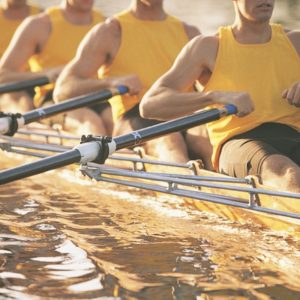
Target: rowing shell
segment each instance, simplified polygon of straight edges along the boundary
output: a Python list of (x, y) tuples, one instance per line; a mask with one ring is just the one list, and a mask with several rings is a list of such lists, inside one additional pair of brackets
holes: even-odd
[[(251, 222), (273, 230), (288, 232), (300, 237), (300, 194), (287, 193), (273, 190), (262, 185), (257, 177), (248, 177), (244, 179), (233, 178), (203, 169), (201, 161), (191, 161), (186, 164), (177, 164), (158, 161), (146, 155), (140, 147), (134, 150), (120, 151), (110, 156), (104, 165), (93, 163), (82, 165), (80, 169), (83, 174), (98, 181), (133, 187), (142, 190), (149, 190), (183, 199), (186, 204), (201, 211), (209, 212), (228, 219), (242, 223)], [(40, 126), (36, 128), (28, 128), (21, 131), (14, 137), (0, 136), (0, 146), (3, 150), (28, 156), (45, 157), (68, 150), (72, 144), (78, 143), (78, 138)], [(1, 154), (1, 160), (6, 159)]]

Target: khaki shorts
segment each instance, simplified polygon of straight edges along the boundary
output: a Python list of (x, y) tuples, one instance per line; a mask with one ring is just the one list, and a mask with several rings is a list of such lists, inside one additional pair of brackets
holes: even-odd
[(248, 175), (261, 175), (261, 167), (265, 159), (275, 154), (280, 154), (288, 157), (293, 161), (300, 166), (300, 132), (286, 125), (275, 123), (265, 123), (252, 130), (237, 136), (226, 142), (222, 147), (219, 162), (219, 172), (232, 176), (242, 178)]

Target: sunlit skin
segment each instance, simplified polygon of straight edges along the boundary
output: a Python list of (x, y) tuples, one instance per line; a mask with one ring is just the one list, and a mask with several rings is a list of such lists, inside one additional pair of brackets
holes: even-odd
[(259, 39), (263, 42), (271, 39), (271, 28), (269, 24), (270, 19), (272, 15), (274, 7), (274, 0), (255, 0), (251, 1), (243, 0), (233, 0), (236, 15), (235, 20), (233, 27), (233, 32), (236, 38), (240, 43), (244, 43), (247, 38), (247, 43), (252, 42), (251, 35), (253, 35), (253, 42), (255, 43), (259, 42), (257, 37), (259, 32)]
[(131, 4), (131, 9), (133, 13), (137, 18), (142, 19), (146, 18), (148, 20), (159, 20), (157, 19), (163, 20), (166, 16), (166, 12), (162, 9), (163, 5), (163, 0), (140, 0), (138, 1), (133, 1)]
[[(251, 113), (255, 108), (248, 92), (224, 92), (220, 91), (200, 92), (185, 92), (198, 80), (204, 87), (214, 70), (219, 46), (219, 35), (212, 36), (199, 36), (192, 40), (182, 51), (175, 62), (172, 68), (157, 81), (143, 98), (140, 106), (141, 114), (147, 118), (166, 120), (189, 114), (214, 103), (223, 104), (234, 104), (238, 110), (237, 116), (242, 117)], [(235, 20), (232, 26), (233, 35), (240, 44), (261, 44), (269, 42), (271, 38), (270, 20), (276, 0), (233, 0), (235, 12)], [(265, 184), (284, 190), (296, 192), (300, 192), (300, 168), (290, 159), (282, 155), (268, 157), (263, 163), (261, 175)], [(300, 82), (295, 82), (291, 87), (282, 92), (283, 101), (287, 101), (291, 105), (300, 107)], [(285, 30), (287, 36), (300, 57), (300, 32)], [(205, 140), (206, 131), (201, 127), (192, 130), (193, 138), (190, 145), (195, 145), (194, 141)], [(197, 143), (201, 149), (203, 143)], [(192, 149), (197, 153), (197, 147)]]
[[(138, 74), (128, 74), (124, 76), (116, 77), (107, 77), (100, 79), (97, 78), (97, 72), (103, 65), (108, 67), (113, 63), (121, 44), (122, 33), (119, 22), (116, 18), (111, 18), (104, 23), (97, 26), (85, 37), (80, 46), (76, 56), (66, 67), (58, 79), (54, 94), (55, 101), (60, 101), (64, 99), (76, 96), (103, 88), (108, 88), (115, 87), (119, 85), (126, 85), (129, 89), (129, 94), (134, 95), (139, 94), (142, 89), (142, 84), (139, 78)], [(146, 144), (147, 152), (155, 155), (159, 154), (160, 158), (169, 160), (173, 157), (175, 161), (186, 162), (188, 158), (184, 142), (180, 134), (173, 134), (179, 137), (167, 142), (152, 142)], [(153, 21), (164, 20), (167, 15), (163, 8), (163, 0), (132, 0), (128, 9), (137, 19)], [(125, 124), (121, 121), (114, 125), (114, 134), (119, 135), (133, 130), (130, 124)], [(199, 34), (199, 30), (192, 26), (184, 24), (184, 28), (189, 39)]]
[(270, 19), (272, 15), (274, 7), (274, 0), (255, 0), (251, 1), (239, 0), (234, 0), (235, 9), (236, 13), (236, 17), (243, 20), (243, 22), (249, 22), (260, 23), (269, 22)]
[[(33, 73), (24, 71), (24, 67), (32, 55), (42, 53), (51, 35), (51, 21), (48, 14), (43, 12), (38, 15), (27, 18), (21, 25), (16, 32), (12, 41), (0, 61), (0, 82), (2, 83), (14, 81), (27, 80), (42, 76), (47, 76), (51, 82), (54, 82), (63, 68), (63, 66), (58, 66)], [(101, 118), (93, 111), (87, 108), (68, 113), (65, 124), (69, 130), (76, 131), (77, 134), (89, 133), (100, 134), (108, 134)], [(94, 1), (90, 0), (64, 0), (60, 2), (60, 7), (66, 21), (77, 26), (91, 24), (92, 20), (92, 10)], [(32, 100), (27, 96), (26, 103), (22, 107), (18, 104), (22, 103), (18, 97), (14, 98), (10, 97), (11, 109), (17, 109), (22, 112), (32, 108)], [(5, 111), (12, 111), (6, 105)]]
[(28, 16), (30, 12), (29, 7), (26, 0), (5, 0), (7, 1), (3, 1), (1, 7), (2, 7), (4, 16), (9, 19), (16, 20), (22, 20)]
[(25, 0), (5, 0), (7, 1), (3, 1), (3, 6), (9, 8), (17, 8), (25, 6), (27, 3), (27, 1)]
[(69, 5), (69, 8), (75, 11), (85, 13), (83, 12), (88, 12), (92, 9), (94, 2), (94, 0), (68, 0), (65, 2), (68, 7)]

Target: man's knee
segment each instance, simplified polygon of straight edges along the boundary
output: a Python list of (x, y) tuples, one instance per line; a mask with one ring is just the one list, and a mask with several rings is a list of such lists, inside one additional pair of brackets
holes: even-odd
[(274, 154), (265, 159), (263, 163), (262, 162), (261, 171), (263, 173), (267, 173), (272, 174), (275, 176), (282, 177), (283, 180), (290, 179), (292, 178), (300, 180), (300, 167), (287, 157), (279, 154)]
[(263, 182), (269, 185), (275, 186), (277, 188), (287, 191), (296, 192), (300, 192), (300, 167), (287, 157), (280, 155), (271, 155), (263, 162), (261, 170), (261, 175)]

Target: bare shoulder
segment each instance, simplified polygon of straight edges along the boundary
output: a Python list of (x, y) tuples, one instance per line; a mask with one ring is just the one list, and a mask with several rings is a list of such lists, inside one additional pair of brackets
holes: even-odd
[(183, 21), (183, 25), (186, 33), (189, 39), (190, 40), (197, 36), (201, 34), (201, 32), (198, 28), (198, 27), (188, 24), (184, 22)]
[(84, 59), (88, 59), (93, 56), (93, 60), (99, 59), (99, 65), (104, 63), (108, 64), (112, 62), (112, 61), (119, 49), (121, 41), (121, 30), (119, 22), (113, 18), (108, 18), (103, 22), (95, 25), (85, 37), (78, 48), (77, 57), (84, 57)]
[(110, 39), (112, 37), (119, 37), (121, 34), (121, 28), (119, 22), (114, 18), (107, 18), (105, 21), (94, 26), (92, 30), (92, 35), (94, 35), (96, 37), (105, 37)]
[(284, 30), (287, 35), (290, 39), (299, 39), (300, 37), (300, 30), (292, 30), (286, 29)]
[(29, 29), (35, 31), (33, 32), (42, 31), (50, 31), (51, 29), (51, 22), (49, 16), (44, 12), (42, 12), (36, 15), (30, 16), (25, 19), (22, 24), (22, 27), (29, 28)]
[(24, 20), (18, 28), (16, 32), (12, 41), (12, 47), (28, 47), (34, 48), (34, 52), (38, 53), (38, 52), (42, 51), (43, 47), (47, 41), (50, 35), (51, 31), (51, 23), (48, 15), (42, 12), (40, 14), (28, 17)]
[(300, 55), (300, 30), (290, 30), (286, 29), (285, 31), (289, 39), (296, 49), (299, 55)]
[(200, 52), (206, 53), (207, 52), (211, 52), (209, 51), (215, 52), (218, 50), (219, 40), (218, 36), (214, 36), (210, 35), (210, 36), (199, 35), (195, 37), (187, 44), (187, 48), (190, 49), (188, 50), (193, 52), (195, 51), (199, 53)]

